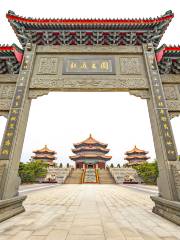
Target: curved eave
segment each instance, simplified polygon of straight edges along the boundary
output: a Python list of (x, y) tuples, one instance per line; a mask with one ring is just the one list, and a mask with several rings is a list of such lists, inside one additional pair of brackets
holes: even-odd
[(21, 63), (23, 58), (23, 51), (16, 45), (14, 44), (10, 46), (8, 45), (0, 45), (0, 59), (4, 59), (2, 58), (6, 59), (10, 57), (14, 57), (17, 61), (19, 63)]
[(95, 147), (98, 146), (104, 148), (105, 148), (109, 145), (108, 144), (104, 144), (99, 142), (100, 143), (95, 142), (97, 143), (93, 143), (89, 144), (90, 143), (82, 143), (84, 142), (80, 143), (73, 144), (75, 148), (85, 147), (91, 145)]
[(59, 26), (72, 26), (73, 28), (77, 27), (78, 29), (81, 28), (89, 26), (94, 26), (99, 28), (103, 28), (109, 26), (120, 26), (124, 25), (135, 26), (155, 26), (164, 22), (170, 22), (174, 16), (174, 15), (171, 10), (165, 13), (165, 14), (161, 16), (156, 18), (137, 19), (44, 19), (28, 18), (16, 15), (14, 12), (10, 11), (6, 14), (6, 16), (10, 23), (13, 22), (19, 23), (19, 24), (31, 27), (40, 26), (46, 26), (50, 25)]
[(37, 159), (47, 159), (51, 161), (58, 159), (55, 157), (52, 158), (44, 156), (43, 157), (39, 156), (35, 156), (35, 158), (33, 155), (32, 159), (36, 160)]
[(127, 157), (123, 159), (128, 160), (137, 160), (137, 159), (141, 160), (145, 160), (150, 159), (150, 157), (146, 157), (142, 156), (144, 157), (136, 156), (132, 156), (134, 157)]
[(92, 159), (96, 158), (97, 159), (101, 159), (106, 161), (111, 159), (113, 157), (111, 156), (102, 156), (94, 155), (90, 156), (86, 155), (77, 155), (75, 156), (69, 156), (70, 159), (73, 160), (88, 159)]
[(158, 49), (156, 51), (156, 55), (157, 61), (158, 63), (165, 59), (166, 58), (176, 59), (180, 59), (180, 45), (176, 46), (169, 46), (163, 45)]
[(38, 154), (46, 154), (53, 155), (58, 154), (54, 151), (47, 151), (35, 150), (37, 151), (33, 151), (33, 153)]
[(83, 147), (85, 148), (82, 147), (80, 148), (72, 149), (72, 152), (75, 153), (87, 152), (91, 151), (94, 152), (92, 151), (107, 153), (111, 150), (110, 149), (102, 148), (97, 148), (99, 147), (95, 148), (89, 148)]
[[(158, 45), (164, 33), (172, 19), (174, 15), (171, 10), (167, 12), (161, 16), (156, 18), (136, 19), (37, 19), (22, 17), (17, 15), (13, 12), (9, 11), (6, 16), (17, 36), (19, 40), (24, 48), (28, 40), (39, 45), (45, 45), (52, 41), (51, 45), (63, 45), (65, 40), (65, 44), (74, 45), (78, 43), (79, 45), (79, 37), (77, 37), (75, 42), (64, 36), (64, 31), (70, 32), (70, 35), (76, 35), (76, 33), (81, 31), (92, 34), (92, 31), (96, 32), (100, 31), (106, 35), (115, 33), (113, 31), (124, 34), (125, 32), (129, 34), (135, 33), (138, 35), (144, 34), (145, 39), (147, 37), (147, 33), (151, 35), (152, 41), (155, 47)], [(140, 38), (140, 39), (136, 41), (135, 45), (139, 45), (147, 41)], [(52, 40), (45, 32), (46, 31), (51, 34), (54, 34)], [(85, 44), (90, 45), (97, 44), (96, 41), (90, 44), (88, 42)], [(56, 35), (63, 35), (61, 41)], [(39, 37), (43, 32), (46, 36)], [(118, 41), (117, 45), (124, 45), (124, 43), (119, 43)], [(107, 44), (105, 39), (105, 43), (97, 43), (100, 44)], [(48, 37), (47, 41), (43, 39)], [(113, 44), (111, 41), (109, 45)], [(114, 35), (110, 37), (111, 39)], [(20, 30), (23, 29), (23, 31)], [(32, 37), (31, 34), (32, 31)]]
[(180, 74), (180, 45), (176, 46), (168, 46), (164, 45), (157, 49), (156, 52), (156, 57), (158, 64), (158, 66), (160, 74)]

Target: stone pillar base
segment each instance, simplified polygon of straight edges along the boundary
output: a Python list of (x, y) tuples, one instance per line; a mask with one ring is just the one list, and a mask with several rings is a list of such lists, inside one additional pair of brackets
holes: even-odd
[(0, 222), (1, 222), (14, 216), (20, 213), (25, 211), (25, 209), (22, 204), (22, 203), (26, 198), (26, 196), (18, 196), (10, 199), (0, 200)]
[(163, 198), (155, 196), (151, 196), (152, 201), (154, 201), (155, 205), (152, 211), (157, 214), (177, 224), (178, 225), (180, 225), (180, 202), (167, 200)]

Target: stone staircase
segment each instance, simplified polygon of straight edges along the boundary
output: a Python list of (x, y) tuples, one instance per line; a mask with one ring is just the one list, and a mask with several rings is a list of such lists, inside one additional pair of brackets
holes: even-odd
[(114, 178), (112, 177), (108, 169), (100, 169), (98, 170), (99, 174), (99, 183), (102, 184), (114, 184), (115, 182)]
[(72, 170), (72, 172), (68, 178), (66, 179), (65, 184), (81, 184), (81, 179), (83, 171), (82, 169), (76, 169)]
[(84, 173), (84, 176), (83, 183), (99, 183), (97, 181), (96, 170), (94, 169), (86, 169)]

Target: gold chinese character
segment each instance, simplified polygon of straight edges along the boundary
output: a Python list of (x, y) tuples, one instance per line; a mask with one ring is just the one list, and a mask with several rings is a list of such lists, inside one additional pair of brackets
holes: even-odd
[(19, 102), (17, 100), (15, 103), (15, 106), (18, 106), (19, 104)]
[(164, 124), (164, 129), (169, 129), (167, 124)]
[(17, 114), (18, 113), (17, 110), (13, 109), (12, 112), (13, 114)]
[(19, 100), (21, 97), (19, 94), (16, 98), (16, 100)]
[(77, 64), (73, 62), (70, 64), (70, 68), (73, 69), (77, 68)]
[(169, 132), (165, 132), (165, 137), (171, 138), (169, 137), (171, 137)]
[(100, 66), (101, 70), (102, 69), (108, 70), (109, 68), (109, 63), (107, 62), (102, 62)]
[(5, 141), (4, 145), (6, 146), (10, 146), (11, 144), (12, 143), (8, 140), (6, 141)]
[(12, 121), (16, 121), (17, 118), (14, 116), (9, 119)]
[(9, 127), (10, 129), (14, 129), (14, 124), (12, 123), (8, 125), (10, 126)]
[(173, 155), (175, 154), (175, 151), (171, 150), (168, 150), (168, 154)]
[(96, 64), (94, 63), (93, 62), (91, 68), (94, 69), (96, 69)]
[(5, 149), (3, 150), (2, 151), (3, 156), (4, 155), (8, 155), (9, 151)]
[(167, 120), (167, 118), (165, 117), (161, 117), (161, 120), (164, 122), (168, 121)]
[(6, 136), (9, 137), (13, 136), (13, 133), (11, 132), (7, 132)]
[(171, 143), (173, 142), (169, 141), (168, 140), (167, 145), (171, 146), (173, 144)]
[(159, 94), (158, 99), (161, 100), (162, 96), (161, 97)]
[(82, 63), (80, 66), (81, 69), (87, 69), (86, 63)]
[(160, 112), (162, 114), (164, 114), (165, 113), (163, 109), (161, 109)]
[(163, 102), (159, 102), (158, 105), (159, 107), (163, 107)]

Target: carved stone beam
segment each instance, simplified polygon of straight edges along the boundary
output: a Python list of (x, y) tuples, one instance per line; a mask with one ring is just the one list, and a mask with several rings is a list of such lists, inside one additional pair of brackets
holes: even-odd
[(71, 53), (69, 54), (76, 53), (98, 53), (104, 53), (102, 54), (109, 53), (142, 53), (142, 47), (140, 46), (120, 46), (122, 47), (114, 46), (54, 46), (50, 45), (52, 46), (37, 46), (37, 48), (36, 52), (39, 53), (66, 53), (64, 54)]
[(129, 91), (130, 95), (135, 95), (133, 96), (140, 97), (142, 99), (149, 99), (150, 98), (149, 91), (147, 90), (131, 90)]
[(9, 111), (1, 111), (0, 109), (0, 116), (2, 116), (6, 118), (8, 117)]
[(41, 96), (48, 95), (48, 94), (50, 91), (51, 90), (45, 89), (38, 89), (40, 90), (37, 89), (33, 90), (32, 88), (29, 92), (29, 98), (31, 99), (35, 99)]
[(180, 74), (163, 74), (162, 76), (161, 74), (162, 83), (165, 84), (171, 83), (180, 84)]
[(0, 84), (3, 83), (16, 83), (18, 77), (18, 73), (17, 75), (15, 74), (0, 74)]

